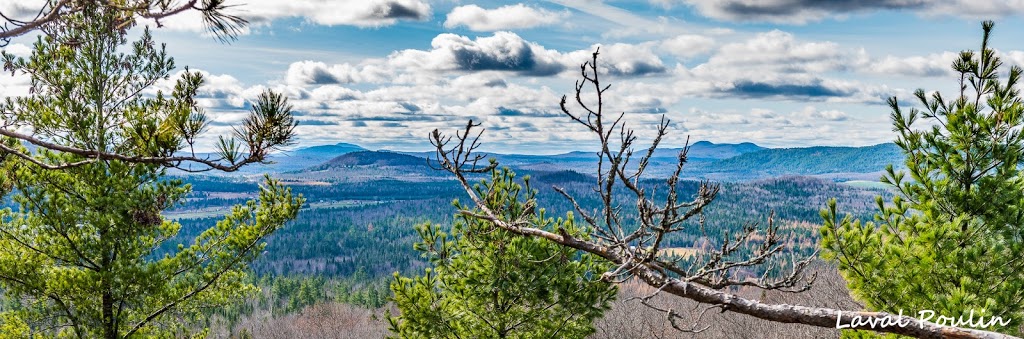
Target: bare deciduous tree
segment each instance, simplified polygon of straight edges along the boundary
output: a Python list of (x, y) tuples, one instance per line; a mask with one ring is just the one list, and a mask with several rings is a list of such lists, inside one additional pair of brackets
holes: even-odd
[[(673, 173), (661, 188), (663, 201), (655, 202), (654, 188), (646, 187), (642, 181), (644, 172), (664, 136), (668, 133), (669, 121), (663, 117), (653, 142), (637, 159), (633, 151), (637, 136), (624, 124), (624, 114), (609, 114), (604, 111), (604, 95), (610, 86), (600, 83), (597, 51), (592, 59), (581, 66), (582, 81), (578, 81), (575, 88), (575, 101), (585, 114), (575, 114), (568, 107), (565, 95), (560, 105), (564, 114), (597, 136), (600, 148), (598, 153), (596, 193), (601, 205), (595, 210), (586, 210), (568, 191), (554, 188), (570, 201), (591, 230), (589, 239), (575, 237), (562, 230), (551, 232), (532, 226), (525, 217), (509, 218), (490, 210), (467, 179), (467, 174), (490, 171), (497, 166), (496, 162), (481, 164), (485, 156), (476, 152), (482, 132), (478, 124), (471, 121), (453, 137), (434, 130), (430, 137), (436, 152), (437, 166), (453, 174), (461, 184), (479, 212), (463, 210), (459, 213), (491, 222), (518, 235), (543, 238), (561, 245), (597, 255), (614, 264), (615, 268), (603, 274), (602, 280), (621, 283), (635, 279), (652, 287), (654, 292), (634, 299), (664, 314), (678, 330), (697, 332), (702, 331), (701, 316), (707, 312), (735, 312), (779, 323), (796, 323), (827, 328), (843, 325), (853, 328), (925, 338), (1011, 338), (1003, 334), (947, 326), (882, 312), (847, 311), (835, 308), (815, 307), (764, 302), (730, 293), (737, 288), (756, 288), (761, 290), (798, 292), (806, 290), (814, 280), (813, 274), (803, 274), (813, 256), (792, 260), (787, 273), (773, 277), (766, 274), (755, 278), (745, 273), (757, 268), (767, 273), (779, 263), (786, 244), (771, 216), (763, 227), (745, 225), (740, 233), (717, 239), (717, 248), (699, 253), (694, 260), (683, 260), (666, 254), (662, 247), (665, 237), (693, 226), (692, 219), (700, 221), (703, 209), (713, 201), (721, 186), (703, 181), (693, 199), (684, 201), (677, 189), (680, 175), (687, 161), (688, 145), (680, 151)], [(680, 312), (651, 302), (655, 296), (665, 293), (692, 300), (705, 305), (693, 320), (683, 316)], [(869, 327), (871, 323), (882, 324), (889, 320), (913, 322), (911, 326)], [(622, 191), (636, 203), (629, 211), (616, 198)], [(584, 89), (591, 85), (596, 97), (589, 105), (583, 98)]]
[(254, 314), (243, 317), (231, 332), (225, 327), (215, 327), (211, 334), (212, 338), (244, 338), (243, 333), (248, 333), (250, 338), (280, 339), (299, 338), (335, 339), (354, 338), (384, 338), (388, 332), (384, 319), (384, 309), (367, 309), (356, 306), (334, 302), (330, 302), (308, 306), (298, 313), (275, 317), (266, 311), (260, 311)]

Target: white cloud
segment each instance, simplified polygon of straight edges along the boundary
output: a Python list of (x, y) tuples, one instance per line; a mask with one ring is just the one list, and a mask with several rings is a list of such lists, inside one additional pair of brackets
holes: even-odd
[[(946, 51), (939, 53), (934, 53), (923, 56), (914, 56), (904, 57), (888, 56), (881, 58), (873, 58), (869, 61), (860, 65), (860, 71), (883, 75), (899, 75), (909, 77), (936, 77), (955, 76), (956, 72), (952, 68), (952, 63), (960, 58), (959, 53)], [(1011, 50), (1006, 52), (996, 51), (998, 55), (1007, 67), (1013, 65), (1024, 66), (1024, 51)]]
[(597, 44), (585, 50), (579, 50), (565, 54), (563, 61), (567, 68), (577, 72), (581, 63), (592, 60), (592, 53), (599, 49), (599, 59), (598, 64), (602, 67), (601, 72), (615, 75), (638, 76), (663, 73), (667, 71), (661, 59), (652, 51), (653, 43), (633, 44), (616, 43), (607, 45)]
[[(891, 138), (887, 119), (855, 119), (838, 109), (826, 109), (809, 106), (783, 115), (770, 109), (756, 108), (747, 110), (729, 109), (708, 109), (693, 107), (683, 114), (681, 123), (689, 134), (699, 140), (707, 140), (715, 142), (737, 142), (752, 141), (762, 146), (775, 147), (804, 147), (814, 145), (869, 145), (883, 142)], [(849, 133), (855, 129), (858, 133)]]
[(885, 75), (899, 75), (917, 77), (936, 77), (950, 75), (954, 73), (951, 67), (952, 62), (958, 58), (958, 53), (948, 52), (936, 53), (925, 56), (900, 57), (888, 56), (872, 61), (863, 67), (863, 71), (873, 73)]
[(12, 19), (25, 21), (33, 19), (39, 12), (47, 2), (46, 0), (20, 0), (16, 1), (4, 1), (0, 2), (0, 13), (1, 13), (8, 18)]
[(803, 121), (811, 120), (818, 121), (844, 121), (849, 119), (849, 116), (844, 112), (837, 110), (819, 110), (813, 106), (807, 106), (803, 109), (793, 113), (793, 116)]
[(766, 70), (780, 70), (803, 73), (820, 73), (844, 68), (847, 64), (848, 55), (841, 50), (837, 44), (830, 42), (798, 42), (792, 34), (777, 30), (767, 32), (758, 34), (745, 42), (726, 44), (709, 60), (708, 65), (712, 66), (733, 68), (738, 67), (759, 69), (762, 73)]
[(315, 87), (310, 93), (308, 100), (315, 102), (325, 102), (342, 101), (362, 99), (364, 96), (362, 92), (336, 85), (324, 85), (326, 86)]
[(395, 66), (440, 71), (451, 71), (455, 70), (468, 71), (493, 70), (517, 72), (528, 75), (552, 75), (562, 71), (564, 67), (559, 62), (557, 52), (550, 51), (535, 43), (529, 42), (510, 32), (497, 32), (489, 37), (479, 37), (475, 39), (453, 34), (440, 34), (431, 41), (432, 50), (426, 51), (409, 49), (393, 53), (389, 58), (389, 63)]
[(602, 35), (606, 38), (614, 38), (632, 36), (673, 36), (691, 32), (695, 27), (685, 22), (677, 20), (670, 20), (666, 17), (661, 17), (654, 19), (640, 15), (624, 9), (606, 4), (604, 0), (551, 0), (556, 3), (596, 17), (618, 26), (616, 29), (610, 30)]
[(676, 56), (684, 58), (688, 58), (703, 54), (711, 50), (715, 43), (713, 39), (705, 36), (688, 34), (685, 34), (661, 41), (661, 49)]
[[(723, 45), (704, 63), (689, 69), (677, 67), (675, 73), (680, 80), (677, 87), (689, 95), (768, 99), (830, 101), (877, 102), (881, 96), (881, 89), (863, 85), (855, 81), (841, 80), (828, 76), (854, 70), (868, 59), (866, 52), (844, 49), (836, 43), (799, 41), (790, 33), (775, 30), (758, 34), (746, 40)], [(704, 81), (705, 85), (683, 84), (687, 82)]]
[(1017, 15), (1024, 13), (1024, 0), (931, 0), (929, 4), (923, 11), (927, 15), (953, 16), (966, 17), (974, 19), (987, 19)]
[[(248, 0), (243, 3), (229, 3), (229, 5), (239, 5), (231, 14), (237, 15), (249, 20), (251, 25), (261, 25), (277, 19), (288, 18), (302, 18), (311, 23), (328, 26), (343, 25), (362, 27), (379, 27), (392, 25), (401, 20), (425, 20), (431, 17), (431, 7), (425, 0), (333, 0), (329, 1), (317, 0)], [(201, 31), (205, 29), (198, 11), (188, 11), (162, 20), (162, 24), (170, 29), (190, 31)]]
[[(432, 11), (429, 4), (420, 0), (337, 0), (329, 1), (297, 0), (282, 1), (274, 0), (270, 1), (264, 0), (263, 2), (284, 4), (276, 10), (267, 10), (259, 15), (271, 19), (282, 16), (281, 13), (288, 13), (292, 16), (302, 16), (315, 23), (325, 25), (350, 25), (362, 27), (377, 27), (391, 25), (401, 19), (418, 20), (423, 20), (429, 17)], [(248, 4), (255, 9), (262, 9), (266, 4)], [(270, 9), (274, 6), (265, 6)], [(301, 14), (296, 15), (288, 12)]]
[(388, 57), (386, 63), (391, 70), (447, 72), (464, 72), (497, 71), (510, 72), (517, 75), (541, 77), (558, 75), (565, 71), (577, 71), (580, 64), (591, 59), (592, 52), (601, 46), (601, 60), (602, 70), (618, 75), (628, 76), (643, 75), (666, 72), (667, 68), (652, 50), (655, 43), (594, 45), (587, 49), (564, 53), (546, 48), (536, 43), (525, 40), (515, 33), (501, 31), (489, 36), (472, 38), (449, 33), (441, 34), (433, 39), (430, 50), (407, 49), (393, 53)]
[[(920, 6), (923, 0), (880, 0), (858, 1), (828, 1), (806, 0), (684, 0), (680, 1), (695, 7), (703, 15), (717, 19), (733, 21), (748, 21), (802, 24), (846, 13), (882, 9), (913, 8)], [(664, 5), (678, 1), (662, 0), (655, 0)]]
[[(246, 107), (246, 102), (255, 99), (264, 87), (260, 86), (246, 87), (243, 83), (233, 76), (224, 74), (212, 74), (205, 70), (192, 69), (189, 71), (199, 73), (203, 78), (203, 83), (197, 91), (196, 99), (203, 107), (214, 109), (236, 110)], [(159, 81), (145, 90), (144, 95), (154, 95), (158, 90), (166, 94), (172, 92), (176, 83), (181, 77), (184, 72), (183, 70), (170, 75), (167, 79)]]
[(31, 84), (31, 78), (27, 74), (17, 73), (13, 76), (8, 73), (0, 73), (0, 100), (9, 97), (25, 96), (30, 94), (29, 91)]
[(284, 80), (289, 85), (328, 84), (367, 83), (382, 82), (391, 79), (390, 72), (380, 64), (379, 60), (371, 60), (356, 66), (346, 63), (342, 64), (328, 65), (322, 62), (306, 61), (290, 63)]
[(1016, 51), (1009, 51), (1005, 53), (1002, 57), (1004, 62), (1009, 65), (1015, 65), (1024, 68), (1024, 51), (1014, 50)]
[(485, 9), (475, 5), (467, 5), (454, 8), (447, 16), (444, 26), (450, 28), (464, 26), (474, 31), (494, 31), (518, 29), (523, 29), (556, 24), (568, 17), (568, 12), (554, 12), (539, 8), (531, 7), (521, 4), (503, 6), (495, 9)]
[(32, 47), (23, 44), (17, 43), (11, 43), (1, 49), (2, 51), (17, 57), (21, 57), (25, 58), (29, 57), (32, 51)]
[(831, 18), (841, 18), (849, 14), (883, 10), (910, 10), (926, 16), (951, 16), (973, 18), (983, 18), (1002, 17), (1024, 13), (1024, 0), (882, 0), (848, 1), (792, 0), (650, 0), (651, 3), (667, 7), (679, 4), (692, 6), (705, 16), (716, 19), (734, 21), (769, 22), (791, 24), (804, 24)]

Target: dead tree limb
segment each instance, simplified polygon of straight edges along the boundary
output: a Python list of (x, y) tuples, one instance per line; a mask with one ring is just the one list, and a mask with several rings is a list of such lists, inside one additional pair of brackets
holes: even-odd
[[(579, 205), (576, 199), (563, 189), (555, 189), (569, 200), (592, 231), (588, 240), (575, 237), (560, 229), (549, 231), (535, 227), (523, 219), (508, 220), (489, 208), (467, 179), (465, 174), (491, 170), (498, 165), (494, 162), (483, 168), (476, 164), (482, 157), (472, 152), (478, 147), (482, 129), (472, 121), (453, 138), (435, 130), (430, 137), (436, 152), (436, 166), (453, 174), (480, 212), (460, 211), (467, 215), (485, 220), (519, 235), (542, 238), (555, 243), (599, 256), (614, 264), (614, 268), (604, 273), (601, 278), (612, 283), (637, 279), (657, 289), (657, 293), (665, 293), (711, 305), (718, 308), (775, 322), (796, 323), (820, 327), (857, 329), (904, 335), (919, 338), (1015, 338), (1004, 334), (942, 325), (907, 316), (878, 312), (850, 311), (782, 304), (769, 304), (739, 297), (728, 292), (729, 288), (744, 286), (794, 292), (806, 291), (814, 281), (814, 275), (806, 276), (803, 272), (814, 255), (792, 262), (789, 273), (774, 277), (765, 274), (757, 277), (741, 274), (740, 270), (774, 265), (786, 244), (771, 213), (765, 226), (746, 225), (739, 234), (723, 236), (714, 249), (707, 249), (688, 265), (683, 265), (663, 253), (661, 247), (666, 236), (695, 226), (687, 221), (696, 218), (703, 233), (703, 211), (715, 198), (722, 187), (706, 181), (701, 183), (692, 199), (682, 200), (678, 191), (679, 176), (687, 161), (687, 146), (678, 155), (674, 171), (661, 188), (668, 191), (658, 203), (640, 180), (669, 125), (665, 118), (659, 125), (656, 137), (634, 167), (627, 167), (633, 156), (634, 132), (624, 125), (623, 114), (608, 117), (604, 111), (603, 95), (610, 87), (600, 83), (597, 60), (599, 52), (595, 52), (592, 59), (580, 67), (583, 80), (576, 83), (576, 103), (583, 109), (583, 114), (575, 114), (567, 106), (567, 98), (563, 97), (561, 104), (563, 113), (595, 134), (601, 147), (598, 153), (596, 190), (601, 204), (597, 211), (591, 211)], [(623, 193), (635, 199), (636, 214), (627, 216), (615, 198)], [(597, 97), (596, 106), (590, 106), (582, 98), (585, 87), (592, 87)], [(671, 310), (665, 310), (673, 324), (678, 315)]]

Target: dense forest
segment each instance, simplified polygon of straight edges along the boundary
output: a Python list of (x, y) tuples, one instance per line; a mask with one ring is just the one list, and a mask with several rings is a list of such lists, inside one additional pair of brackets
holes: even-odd
[[(268, 238), (263, 255), (252, 264), (257, 285), (264, 291), (243, 306), (219, 311), (216, 316), (229, 328), (248, 315), (264, 310), (274, 317), (283, 317), (320, 302), (333, 302), (361, 307), (379, 308), (389, 299), (388, 283), (395, 272), (408, 274), (422, 269), (427, 263), (412, 246), (418, 239), (414, 225), (428, 221), (442, 225), (450, 225), (455, 209), (450, 202), (466, 198), (457, 183), (450, 180), (422, 181), (401, 181), (394, 178), (368, 181), (340, 181), (327, 184), (293, 185), (293, 189), (310, 201), (296, 219)], [(823, 179), (801, 176), (787, 176), (775, 178), (742, 182), (725, 182), (722, 193), (706, 211), (705, 234), (699, 225), (691, 223), (689, 231), (674, 234), (665, 241), (665, 246), (681, 253), (693, 252), (703, 246), (718, 246), (715, 242), (726, 232), (735, 232), (752, 222), (764, 223), (768, 214), (774, 211), (776, 221), (785, 225), (786, 238), (795, 253), (807, 255), (815, 251), (818, 237), (815, 224), (821, 219), (819, 213), (830, 198), (838, 198), (843, 209), (862, 219), (871, 217), (875, 196), (892, 194), (885, 190), (856, 187)], [(168, 213), (183, 223), (180, 239), (187, 239), (219, 218), (216, 213), (226, 213), (227, 207), (247, 200), (245, 192), (254, 192), (259, 185), (242, 177), (206, 176), (181, 177), (191, 184), (194, 190), (186, 204)], [(556, 216), (571, 211), (572, 204), (551, 188), (558, 187), (585, 197), (596, 178), (592, 176), (569, 170), (551, 172), (533, 172), (528, 178), (538, 190), (539, 203)], [(680, 187), (682, 192), (695, 191), (700, 181), (683, 181)], [(580, 198), (579, 203), (597, 206), (597, 199)], [(662, 180), (653, 179), (647, 184), (657, 186)], [(223, 197), (242, 193), (232, 198)]]
[[(385, 277), (396, 271), (404, 272), (422, 263), (411, 247), (416, 234), (411, 226), (426, 221), (447, 225), (455, 211), (451, 204), (454, 199), (465, 199), (454, 181), (420, 182), (406, 182), (395, 180), (379, 180), (364, 182), (293, 186), (296, 192), (304, 195), (310, 202), (295, 221), (268, 238), (266, 252), (253, 266), (257, 273), (278, 275), (309, 274), (328, 277), (347, 276), (361, 268), (372, 277)], [(861, 218), (869, 218), (875, 195), (884, 194), (883, 190), (861, 189), (821, 179), (792, 176), (748, 182), (726, 183), (722, 194), (706, 212), (706, 228), (713, 233), (736, 231), (747, 222), (764, 221), (768, 213), (775, 211), (777, 220), (791, 225), (792, 241), (800, 245), (802, 251), (813, 251), (816, 233), (809, 225), (818, 221), (820, 212), (829, 198), (838, 197), (844, 209)], [(230, 199), (210, 197), (236, 192), (253, 191), (257, 185), (219, 177), (188, 177), (195, 191), (191, 200), (181, 209), (170, 212), (171, 216), (188, 216), (190, 208), (224, 212), (228, 206), (244, 201), (244, 197)], [(592, 184), (593, 177), (570, 171), (533, 174), (531, 180), (539, 190), (539, 201), (550, 213), (561, 214), (571, 211), (572, 205), (550, 188), (554, 185), (583, 196)], [(674, 235), (665, 242), (671, 247), (691, 248), (716, 237), (702, 237), (696, 224), (691, 231)], [(210, 214), (210, 218), (180, 218), (183, 225), (182, 237), (186, 239), (217, 218)], [(687, 181), (682, 183), (682, 190), (695, 190), (699, 182)], [(582, 204), (596, 204), (595, 200), (579, 199)]]

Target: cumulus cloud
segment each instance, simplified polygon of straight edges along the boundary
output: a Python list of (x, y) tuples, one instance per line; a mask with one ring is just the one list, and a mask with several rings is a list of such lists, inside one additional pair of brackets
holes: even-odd
[(863, 1), (829, 0), (824, 1), (816, 0), (684, 0), (706, 16), (718, 19), (734, 21), (755, 21), (800, 24), (820, 20), (833, 15), (861, 11), (881, 9), (915, 9), (925, 7), (926, 1), (922, 0), (871, 0)]
[[(887, 127), (888, 120), (874, 121), (870, 119), (857, 119), (840, 110), (807, 106), (799, 110), (783, 113), (764, 108), (753, 108), (748, 111), (724, 109), (706, 109), (694, 107), (682, 115), (682, 124), (689, 134), (701, 140), (709, 140), (715, 142), (735, 142), (752, 141), (762, 146), (775, 147), (803, 147), (813, 145), (848, 145), (853, 144), (866, 145), (875, 144), (891, 138)], [(852, 128), (859, 133), (848, 133)]]
[(32, 48), (26, 45), (18, 43), (12, 43), (2, 48), (3, 52), (13, 55), (17, 57), (22, 57), (26, 58), (30, 56), (32, 52)]
[(877, 101), (880, 95), (877, 90), (867, 88), (857, 83), (826, 78), (827, 74), (855, 70), (868, 59), (864, 51), (847, 50), (832, 42), (811, 42), (799, 41), (790, 33), (774, 30), (758, 34), (746, 40), (722, 45), (706, 62), (691, 69), (677, 69), (676, 73), (682, 78), (709, 82), (706, 86), (690, 86), (690, 90), (696, 93), (715, 93), (728, 97), (826, 101)]
[(1004, 62), (1010, 65), (1015, 65), (1019, 67), (1024, 67), (1024, 51), (1020, 51), (1014, 50), (1016, 51), (1010, 51), (1003, 54), (1002, 58)]
[(690, 58), (708, 52), (714, 46), (715, 42), (712, 38), (700, 35), (684, 34), (669, 39), (663, 40), (660, 45), (661, 49), (671, 54), (684, 58)]
[[(430, 5), (425, 0), (334, 0), (330, 1), (314, 0), (249, 0), (239, 6), (232, 14), (240, 16), (250, 21), (251, 25), (265, 24), (277, 19), (290, 18), (303, 18), (307, 22), (326, 26), (341, 25), (364, 27), (379, 27), (392, 25), (401, 20), (428, 20), (432, 14)], [(160, 22), (170, 29), (190, 31), (202, 31), (204, 27), (200, 15), (197, 11), (188, 11), (165, 19)]]
[(309, 100), (317, 102), (324, 102), (339, 101), (354, 100), (362, 98), (363, 94), (359, 91), (335, 85), (318, 86), (311, 91), (310, 94)]
[[(271, 11), (264, 12), (263, 17), (274, 18), (293, 9), (301, 6), (302, 10), (296, 10), (297, 14), (291, 14), (291, 16), (302, 16), (315, 23), (325, 25), (350, 25), (362, 27), (377, 27), (391, 25), (400, 19), (423, 20), (429, 18), (431, 11), (429, 4), (423, 1), (417, 0), (338, 0), (326, 2), (321, 1), (303, 0), (297, 1), (291, 0), (289, 1), (268, 1), (272, 3), (285, 3), (285, 10)], [(261, 7), (262, 5), (249, 4), (253, 7)]]
[(681, 3), (693, 6), (703, 15), (720, 20), (767, 22), (801, 24), (854, 13), (882, 10), (911, 10), (923, 15), (946, 15), (975, 18), (1001, 17), (1024, 12), (1024, 1), (1020, 0), (871, 0), (858, 1), (836, 0), (666, 0), (650, 0), (657, 5), (668, 6)]
[(862, 68), (867, 72), (885, 75), (898, 75), (920, 77), (936, 77), (949, 75), (954, 73), (951, 67), (952, 62), (958, 58), (958, 54), (951, 52), (945, 52), (941, 53), (936, 53), (925, 56), (900, 57), (888, 56), (874, 60)]
[(20, 0), (18, 1), (6, 1), (0, 2), (0, 13), (1, 13), (8, 18), (18, 20), (30, 20), (35, 17), (47, 2), (46, 0)]
[[(905, 57), (889, 56), (878, 58), (872, 58), (867, 62), (859, 65), (859, 71), (883, 75), (899, 75), (909, 77), (943, 77), (957, 75), (950, 65), (959, 58), (959, 53), (948, 51), (938, 53), (934, 53), (922, 56), (909, 56)], [(1003, 52), (997, 50), (997, 54), (1007, 66), (1011, 65), (1024, 66), (1024, 51), (1012, 50)]]
[(425, 69), (439, 71), (450, 70), (473, 71), (492, 70), (517, 72), (526, 75), (552, 75), (562, 71), (565, 67), (558, 61), (559, 53), (548, 50), (538, 44), (529, 42), (510, 32), (496, 32), (492, 36), (473, 39), (455, 34), (440, 34), (431, 41), (432, 49), (428, 51), (416, 50), (405, 50), (394, 53), (389, 58), (390, 63), (400, 67)]
[[(213, 74), (205, 70), (192, 69), (191, 72), (196, 72), (203, 76), (203, 83), (196, 93), (196, 98), (201, 106), (217, 111), (222, 110), (233, 111), (247, 109), (250, 101), (255, 99), (265, 86), (247, 86), (233, 76), (224, 74)], [(185, 71), (181, 70), (171, 75), (166, 79), (159, 81), (145, 90), (144, 95), (153, 95), (159, 91), (166, 93), (173, 91), (175, 85)], [(293, 92), (287, 94), (294, 97), (299, 95)]]
[(733, 43), (724, 45), (709, 61), (708, 66), (719, 66), (753, 68), (763, 70), (767, 69), (781, 71), (807, 73), (817, 73), (841, 69), (849, 65), (850, 55), (842, 50), (837, 44), (830, 42), (807, 42), (797, 41), (792, 34), (777, 30), (758, 34), (744, 42)]
[(17, 73), (12, 77), (9, 72), (4, 74), (0, 74), (0, 100), (9, 97), (25, 96), (30, 94), (31, 78), (27, 74)]
[(660, 58), (652, 50), (653, 43), (633, 44), (616, 43), (605, 45), (599, 44), (591, 46), (589, 49), (570, 52), (563, 57), (564, 62), (567, 67), (578, 70), (579, 65), (592, 59), (592, 53), (599, 48), (600, 54), (599, 66), (602, 66), (601, 72), (622, 76), (639, 76), (652, 74), (665, 73), (667, 69)]
[(949, 15), (972, 18), (973, 19), (987, 19), (1017, 15), (1024, 13), (1024, 0), (931, 0), (922, 12), (928, 15)]
[(737, 81), (721, 89), (728, 94), (748, 98), (787, 98), (814, 99), (836, 97), (846, 97), (855, 94), (852, 89), (844, 89), (827, 83), (820, 79), (816, 78), (804, 83), (770, 82), (757, 82), (746, 80)]
[(794, 112), (794, 116), (803, 120), (810, 119), (810, 120), (839, 121), (845, 121), (849, 119), (849, 117), (845, 112), (837, 110), (819, 110), (813, 106), (807, 106), (800, 111)]
[(477, 72), (455, 78), (450, 83), (450, 85), (459, 88), (508, 88), (509, 84), (499, 73), (493, 72)]
[(322, 62), (308, 61), (293, 62), (286, 71), (285, 82), (292, 85), (300, 85), (315, 84), (315, 85), (382, 82), (391, 78), (390, 72), (378, 62), (372, 61), (364, 63), (360, 65), (342, 64), (328, 65)]
[(579, 65), (591, 59), (592, 52), (600, 47), (602, 55), (602, 71), (623, 76), (638, 76), (666, 72), (667, 68), (660, 59), (652, 50), (653, 43), (637, 44), (626, 44), (594, 45), (589, 48), (565, 53), (548, 49), (536, 43), (525, 40), (515, 33), (502, 31), (488, 36), (472, 38), (449, 33), (441, 34), (433, 39), (430, 50), (409, 49), (396, 52), (387, 58), (386, 63), (391, 70), (403, 70), (407, 71), (424, 70), (436, 72), (456, 71), (463, 72), (498, 71), (514, 73), (521, 76), (545, 77), (557, 75), (568, 70), (578, 70)]
[(539, 8), (531, 7), (521, 4), (503, 6), (495, 9), (485, 9), (475, 5), (467, 5), (454, 8), (447, 16), (444, 26), (448, 28), (454, 28), (460, 26), (464, 26), (474, 31), (495, 31), (517, 29), (523, 29), (556, 24), (568, 16), (567, 12), (554, 12)]

